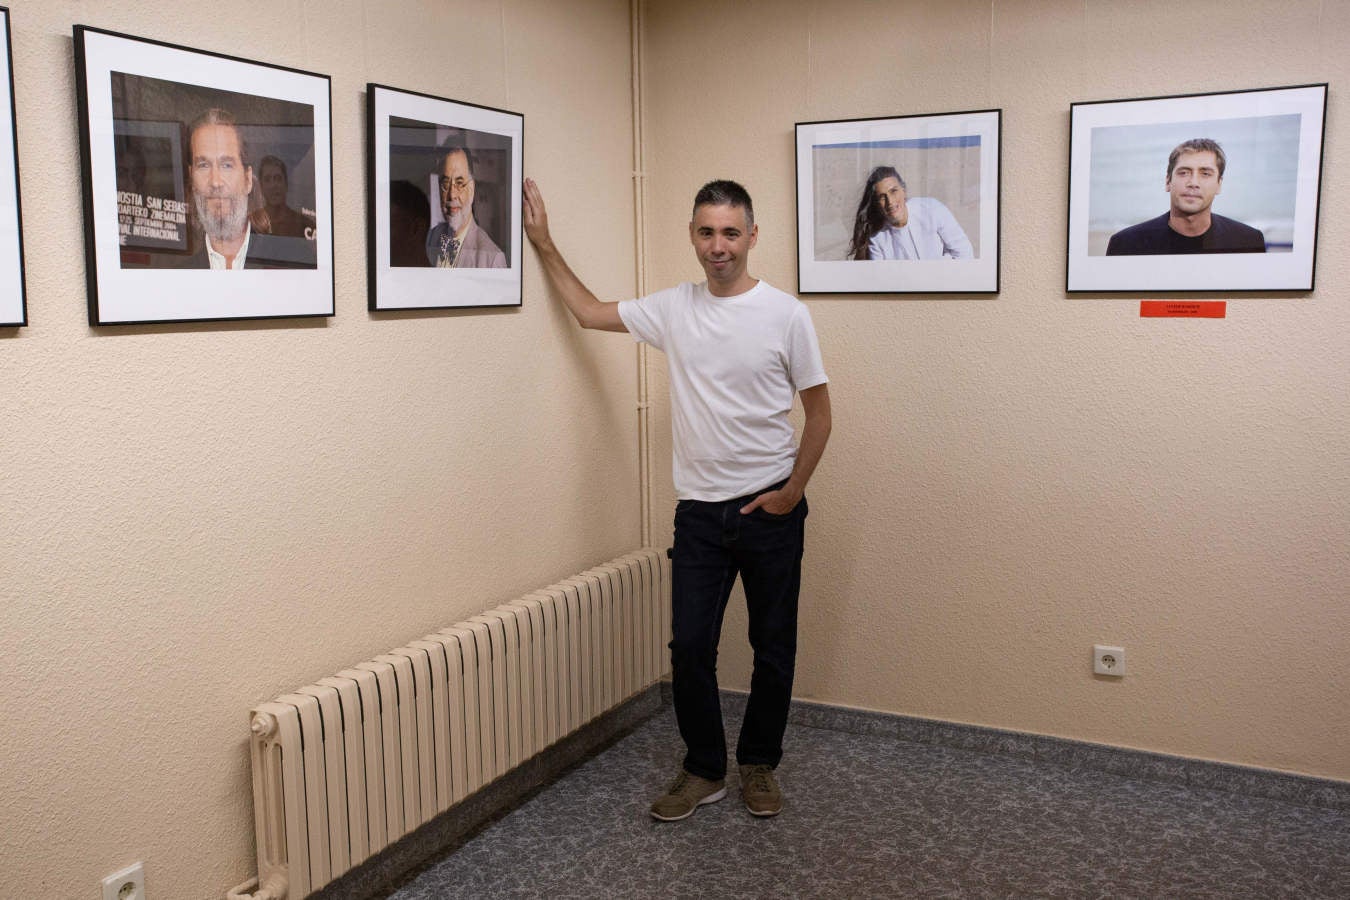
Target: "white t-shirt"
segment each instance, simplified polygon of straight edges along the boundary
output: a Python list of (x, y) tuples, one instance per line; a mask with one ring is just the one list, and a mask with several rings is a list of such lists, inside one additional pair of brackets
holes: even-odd
[(789, 416), (795, 392), (827, 382), (814, 328), (806, 305), (761, 280), (750, 291), (731, 297), (713, 297), (704, 284), (687, 283), (634, 300), (621, 301), (618, 315), (634, 337), (667, 353), (673, 414), (674, 484), (678, 499), (720, 501), (750, 494), (789, 476), (797, 454)]

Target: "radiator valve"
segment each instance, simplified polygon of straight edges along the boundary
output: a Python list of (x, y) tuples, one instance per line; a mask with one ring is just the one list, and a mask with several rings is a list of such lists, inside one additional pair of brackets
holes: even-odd
[(265, 713), (257, 713), (253, 718), (251, 724), (251, 730), (254, 735), (260, 738), (266, 739), (274, 737), (277, 731), (277, 724), (276, 720), (272, 715)]

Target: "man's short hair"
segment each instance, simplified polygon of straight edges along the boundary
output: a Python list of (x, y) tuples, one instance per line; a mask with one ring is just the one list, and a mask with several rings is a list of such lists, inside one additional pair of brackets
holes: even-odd
[(268, 165), (274, 165), (280, 169), (283, 179), (289, 182), (288, 170), (286, 164), (278, 157), (274, 155), (266, 155), (260, 161), (258, 167), (258, 173), (260, 177)]
[(736, 182), (728, 180), (715, 180), (707, 183), (696, 193), (693, 205), (693, 214), (701, 205), (727, 205), (744, 209), (745, 213), (747, 229), (754, 227), (753, 205), (750, 196), (744, 187)]
[(449, 156), (461, 152), (465, 157), (470, 179), (474, 179), (475, 160), (467, 146), (457, 145), (446, 145), (441, 148), (437, 158), (436, 169), (438, 173), (443, 171), (445, 163)]
[(401, 209), (413, 219), (428, 222), (430, 221), (430, 209), (428, 197), (421, 189), (406, 179), (390, 181), (390, 200), (391, 206)]
[(1183, 152), (1213, 152), (1216, 158), (1219, 179), (1223, 177), (1226, 166), (1226, 159), (1223, 149), (1216, 141), (1206, 138), (1193, 138), (1182, 143), (1172, 150), (1168, 160), (1167, 179), (1170, 180), (1178, 158)]
[(188, 126), (188, 142), (190, 155), (191, 138), (199, 128), (208, 125), (217, 125), (228, 126), (234, 130), (238, 141), (241, 163), (246, 166), (252, 166), (245, 137), (239, 127), (235, 116), (228, 111), (220, 108), (210, 108), (191, 121)]

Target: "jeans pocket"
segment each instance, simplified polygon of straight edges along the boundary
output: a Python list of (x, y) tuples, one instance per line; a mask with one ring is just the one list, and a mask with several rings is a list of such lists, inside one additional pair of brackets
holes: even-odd
[(759, 518), (768, 521), (780, 522), (790, 520), (804, 513), (805, 505), (805, 498), (803, 497), (792, 509), (785, 513), (780, 514), (771, 512), (763, 507), (757, 507), (749, 513), (750, 516)]

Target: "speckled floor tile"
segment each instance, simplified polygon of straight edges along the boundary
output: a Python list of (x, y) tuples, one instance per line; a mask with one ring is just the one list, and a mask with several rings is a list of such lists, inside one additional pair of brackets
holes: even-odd
[[(1098, 770), (1066, 768), (1026, 758), (791, 725), (779, 777), (788, 800), (780, 817), (758, 820), (744, 811), (731, 776), (727, 798), (678, 823), (656, 823), (646, 807), (674, 773), (682, 753), (669, 707), (602, 753), (576, 768), (391, 895), (396, 900), (443, 898), (859, 898), (892, 897), (1013, 898), (1350, 898), (1350, 812), (1298, 805), (1191, 786), (1136, 780)], [(728, 721), (732, 741), (740, 723)]]

